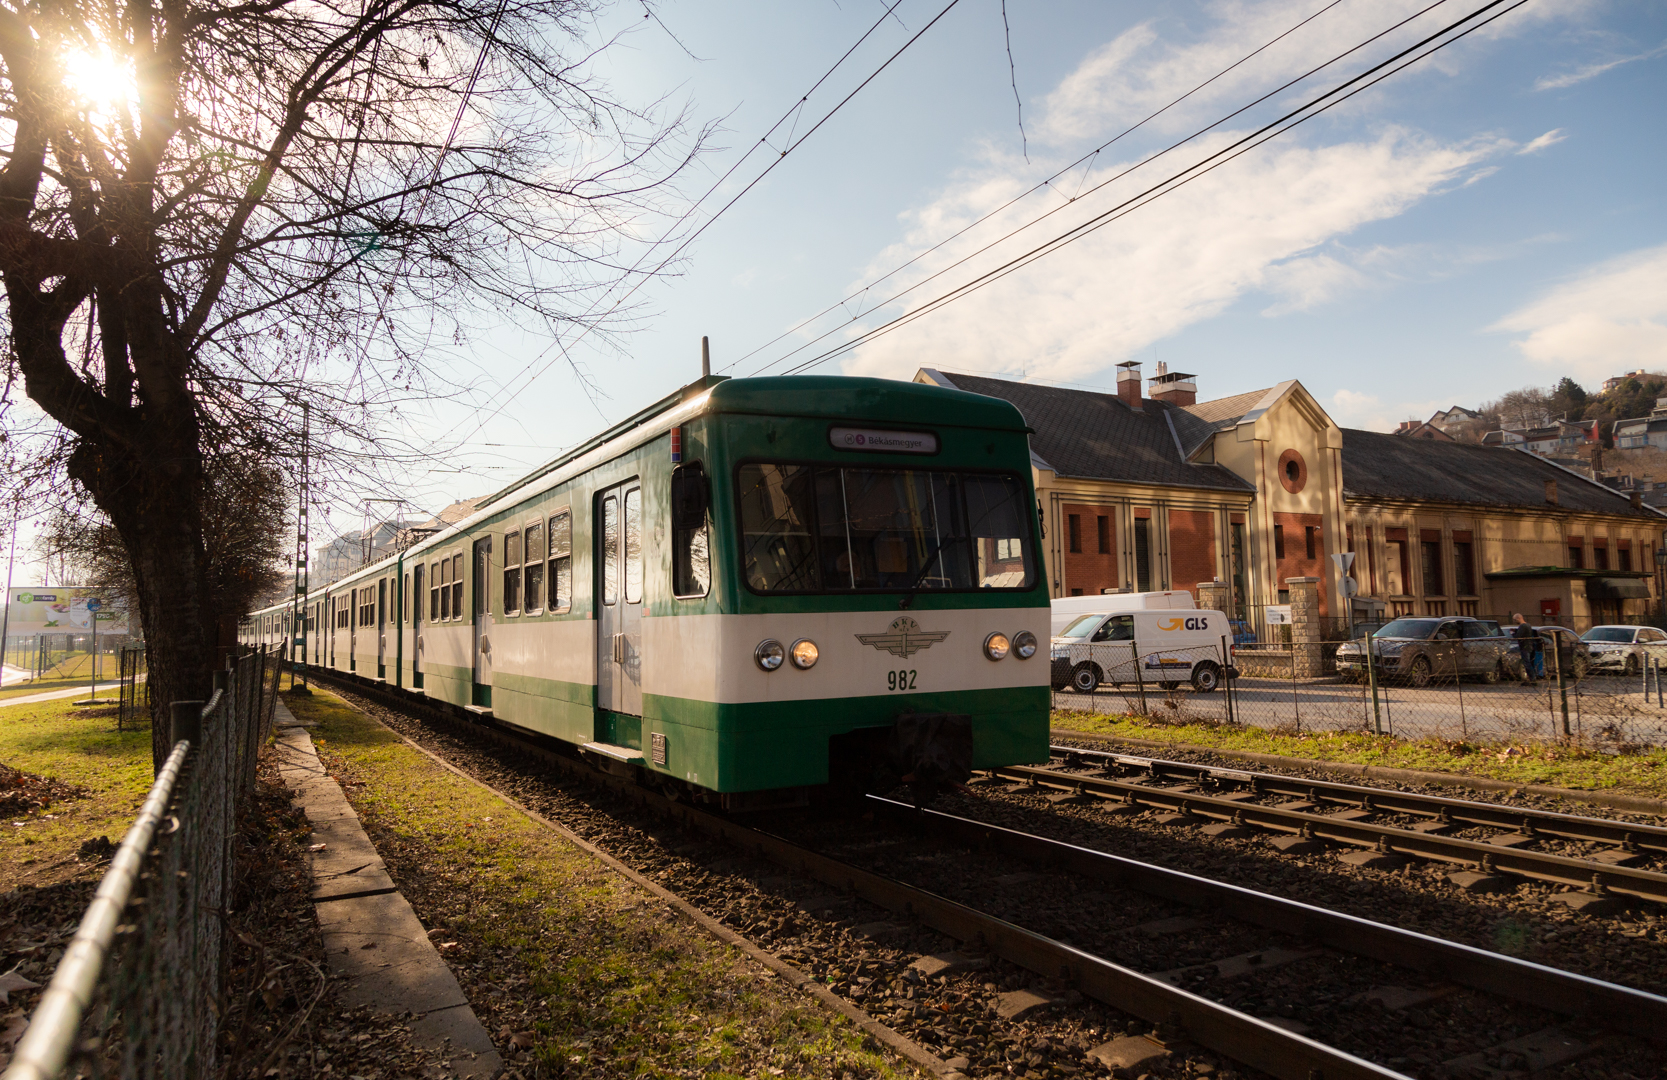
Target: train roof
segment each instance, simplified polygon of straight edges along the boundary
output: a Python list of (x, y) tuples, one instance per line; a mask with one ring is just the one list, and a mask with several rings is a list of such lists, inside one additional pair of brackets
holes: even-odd
[[(502, 501), (513, 495), (534, 496), (649, 440), (677, 424), (704, 413), (745, 414), (971, 428), (1030, 432), (1018, 408), (1004, 399), (935, 385), (866, 377), (800, 375), (753, 378), (704, 377), (664, 397), (483, 499), (472, 513), (437, 534), (306, 594), (308, 601), (363, 576), (374, 574), (381, 565), (453, 542), (454, 536), (502, 512)], [(252, 614), (290, 609), (288, 602)]]

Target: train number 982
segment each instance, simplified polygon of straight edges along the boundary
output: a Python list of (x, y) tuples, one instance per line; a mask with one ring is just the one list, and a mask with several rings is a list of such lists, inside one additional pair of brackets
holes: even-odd
[(888, 671), (888, 690), (895, 691), (914, 690), (917, 670), (894, 670)]

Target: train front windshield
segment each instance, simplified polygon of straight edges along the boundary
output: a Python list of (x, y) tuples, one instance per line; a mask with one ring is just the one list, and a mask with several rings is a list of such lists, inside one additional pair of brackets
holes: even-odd
[(1029, 589), (1035, 584), (1032, 532), (1024, 486), (1016, 476), (941, 471), (776, 464), (742, 465), (738, 474), (744, 579), (754, 591), (769, 593), (930, 590)]

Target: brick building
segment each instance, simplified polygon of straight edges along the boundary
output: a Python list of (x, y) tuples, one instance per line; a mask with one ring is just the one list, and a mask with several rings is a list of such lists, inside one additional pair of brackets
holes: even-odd
[(1329, 554), (1353, 551), (1358, 613), (1492, 614), (1519, 609), (1578, 625), (1640, 617), (1661, 592), (1654, 560), (1667, 514), (1520, 449), (1340, 429), (1296, 380), (1222, 399), (1198, 401), (1194, 376), (1160, 369), (1143, 394), (1139, 363), (1118, 365), (1118, 394), (1061, 388), (922, 368), (915, 379), (1008, 399), (1032, 425), (1032, 465), (1044, 530), (1044, 562), (1054, 596), (1088, 595), (1121, 590), (1197, 589), (1198, 583), (1219, 580), (1227, 586), (1229, 610), (1254, 620), (1261, 606), (1288, 601), (1284, 584), (1291, 577), (1318, 577), (1321, 615), (1343, 618), (1341, 574)]

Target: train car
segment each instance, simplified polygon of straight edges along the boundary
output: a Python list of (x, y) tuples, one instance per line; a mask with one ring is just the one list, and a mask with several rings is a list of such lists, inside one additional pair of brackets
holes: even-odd
[(1049, 599), (1041, 568), (1027, 426), (1011, 403), (952, 389), (885, 380), (832, 377), (707, 379), (684, 388), (478, 504), (470, 518), (305, 597), (306, 631), (289, 635), (307, 663), (400, 688), (474, 715), (567, 741), (609, 766), (738, 806), (824, 785), (833, 777), (891, 775), (929, 786), (964, 778), (968, 769), (1047, 760)]

